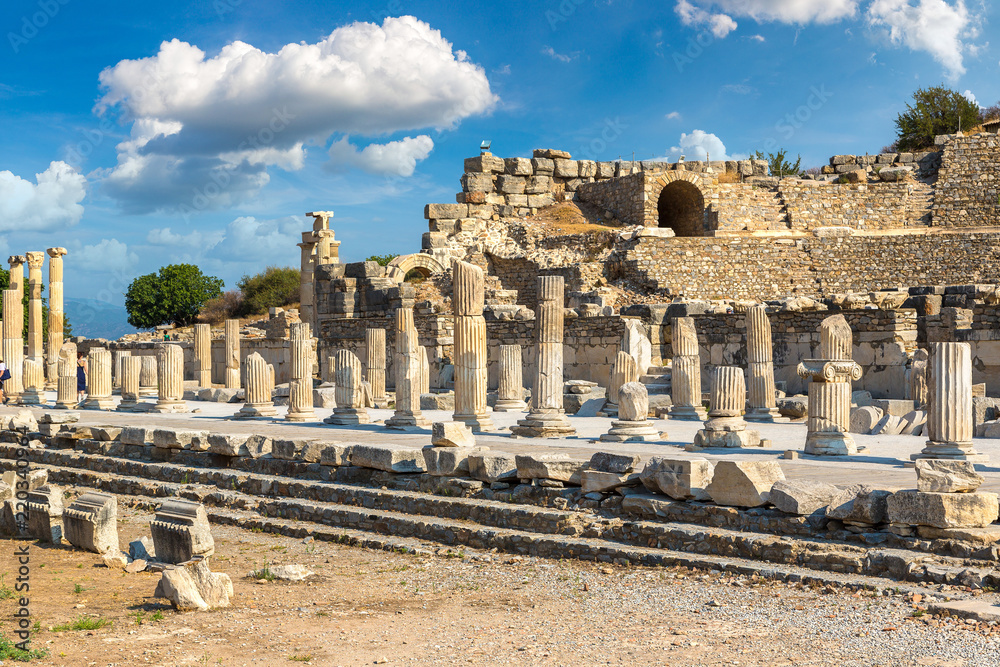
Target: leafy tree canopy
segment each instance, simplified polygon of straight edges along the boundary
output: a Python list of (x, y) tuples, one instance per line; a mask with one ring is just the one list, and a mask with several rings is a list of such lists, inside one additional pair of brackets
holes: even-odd
[(780, 149), (774, 153), (765, 153), (759, 150), (754, 153), (754, 159), (761, 160), (767, 160), (769, 164), (771, 175), (776, 176), (798, 176), (801, 172), (801, 157), (799, 154), (794, 164), (786, 160), (787, 153), (785, 149)]
[(398, 254), (392, 254), (390, 255), (372, 255), (365, 259), (366, 262), (370, 261), (375, 262), (382, 266), (386, 266), (395, 258), (399, 256)]
[(279, 267), (269, 266), (262, 272), (252, 276), (245, 275), (236, 283), (242, 294), (242, 298), (236, 314), (242, 317), (266, 313), (269, 308), (285, 306), (299, 301), (300, 295), (300, 270), (290, 267)]
[(148, 329), (165, 324), (187, 325), (193, 322), (205, 302), (219, 296), (224, 283), (220, 278), (204, 275), (197, 266), (190, 264), (172, 264), (159, 269), (158, 273), (147, 274), (134, 279), (126, 292), (125, 304), (129, 323), (137, 328)]
[(910, 152), (925, 149), (934, 145), (934, 139), (936, 135), (957, 133), (960, 129), (972, 129), (982, 121), (979, 107), (957, 91), (940, 85), (932, 87), (918, 89), (913, 95), (913, 101), (908, 103), (906, 111), (899, 114), (895, 122), (897, 130), (897, 147), (899, 151)]

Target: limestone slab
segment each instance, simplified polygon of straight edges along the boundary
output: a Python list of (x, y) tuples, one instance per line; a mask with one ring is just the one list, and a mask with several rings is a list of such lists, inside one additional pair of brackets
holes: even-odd
[(768, 502), (770, 491), (776, 482), (784, 479), (784, 475), (778, 463), (774, 461), (719, 461), (715, 466), (713, 478), (706, 490), (713, 502), (720, 505), (744, 507), (756, 507)]
[(713, 478), (714, 468), (711, 462), (703, 458), (681, 459), (672, 459), (661, 457), (652, 457), (647, 463), (640, 475), (640, 481), (648, 490), (666, 495), (676, 500), (706, 500), (710, 499), (707, 489)]
[(562, 454), (528, 454), (515, 456), (518, 479), (546, 479), (579, 484), (580, 472), (588, 465), (587, 461), (572, 458)]
[(827, 518), (871, 524), (878, 524), (885, 523), (887, 519), (886, 510), (886, 500), (891, 495), (890, 491), (876, 488), (871, 486), (858, 484), (846, 488), (838, 492), (830, 502), (827, 512)]
[(472, 447), (476, 445), (475, 437), (471, 429), (466, 423), (457, 421), (453, 422), (434, 422), (432, 425), (432, 435), (431, 442), (433, 446), (442, 447)]
[(826, 483), (809, 480), (783, 480), (775, 483), (770, 492), (769, 500), (776, 508), (786, 513), (804, 516), (813, 514), (827, 507), (839, 491), (838, 487)]
[(500, 481), (517, 479), (517, 466), (515, 456), (507, 454), (495, 452), (494, 453), (482, 454), (473, 453), (469, 455), (468, 460), (470, 476), (475, 479), (490, 483)]
[(918, 459), (914, 462), (917, 476), (918, 490), (926, 492), (951, 493), (976, 491), (986, 479), (975, 471), (973, 463), (969, 461), (957, 460)]
[(597, 452), (592, 455), (588, 466), (593, 470), (612, 473), (624, 474), (633, 472), (641, 459), (638, 455), (620, 454), (605, 452)]
[(351, 464), (356, 466), (398, 473), (415, 473), (426, 472), (422, 448), (416, 447), (377, 445), (357, 444), (352, 447), (350, 453)]
[(985, 527), (996, 521), (1000, 512), (997, 493), (982, 492), (964, 493), (932, 493), (914, 490), (904, 490), (893, 493), (887, 500), (887, 510), (889, 522), (929, 526), (937, 528), (968, 528)]

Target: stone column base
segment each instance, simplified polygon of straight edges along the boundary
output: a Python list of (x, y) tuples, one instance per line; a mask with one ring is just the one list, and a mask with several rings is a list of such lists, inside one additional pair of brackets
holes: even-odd
[(530, 412), (525, 419), (518, 421), (516, 426), (511, 428), (512, 434), (522, 437), (554, 438), (571, 436), (576, 434), (576, 430), (569, 421), (564, 412)]
[(370, 417), (364, 408), (335, 408), (332, 415), (324, 419), (323, 423), (334, 425), (342, 425), (347, 426), (352, 425), (367, 424), (371, 423)]
[(74, 410), (78, 408), (78, 404), (75, 402), (69, 403), (57, 402), (53, 405), (54, 409), (59, 409)]
[(705, 421), (708, 417), (707, 412), (704, 407), (698, 406), (671, 406), (669, 413), (669, 418), (678, 420), (689, 421)]
[(910, 460), (927, 459), (956, 460), (965, 460), (977, 463), (985, 463), (989, 461), (989, 455), (981, 453), (975, 451), (971, 442), (952, 443), (927, 441), (924, 449), (919, 453), (911, 455)]
[(714, 447), (731, 448), (738, 448), (761, 447), (761, 440), (759, 432), (754, 430), (716, 430), (702, 429), (696, 433), (693, 444), (697, 447), (708, 448)]
[(158, 402), (149, 408), (148, 412), (168, 414), (171, 413), (188, 413), (190, 411), (185, 401), (156, 401)]
[(246, 403), (238, 412), (233, 415), (232, 419), (257, 419), (272, 418), (278, 415), (273, 403), (262, 403), (256, 404)]
[(430, 428), (431, 424), (428, 420), (424, 418), (420, 412), (405, 414), (395, 413), (393, 416), (385, 421), (385, 427), (395, 430), (417, 430)]
[(648, 442), (652, 442), (659, 441), (667, 437), (655, 429), (649, 421), (644, 420), (642, 421), (614, 421), (611, 428), (608, 433), (601, 435), (600, 440), (606, 442), (631, 442), (635, 441)]
[(846, 456), (858, 454), (858, 448), (851, 434), (844, 432), (812, 432), (808, 434), (804, 449), (805, 454), (821, 456)]
[(493, 409), (494, 412), (522, 412), (527, 410), (527, 405), (525, 401), (513, 399), (502, 399), (497, 401)]
[(310, 410), (307, 412), (293, 412), (289, 410), (284, 419), (286, 421), (297, 422), (316, 421), (318, 418), (314, 411)]
[(144, 403), (140, 403), (137, 401), (122, 400), (116, 408), (116, 411), (123, 412), (147, 412), (150, 404)]
[(374, 397), (371, 399), (374, 407), (380, 409), (388, 409), (389, 405), (389, 399), (386, 397)]
[(453, 421), (457, 422), (464, 423), (475, 433), (489, 432), (498, 430), (488, 414), (478, 415), (456, 415), (453, 415)]
[(22, 405), (41, 405), (45, 403), (45, 399), (44, 392), (39, 390), (38, 391), (29, 389), (24, 391), (19, 398), (18, 403)]
[(745, 421), (761, 423), (790, 423), (791, 419), (780, 414), (777, 408), (761, 408), (752, 408), (745, 413), (744, 417)]
[(94, 410), (115, 410), (115, 405), (113, 399), (110, 397), (99, 397), (91, 398), (89, 397), (77, 406), (81, 409)]

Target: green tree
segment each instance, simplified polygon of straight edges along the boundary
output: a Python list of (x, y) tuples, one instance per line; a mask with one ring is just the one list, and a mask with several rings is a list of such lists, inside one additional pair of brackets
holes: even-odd
[(264, 271), (253, 276), (244, 275), (237, 284), (242, 294), (242, 299), (237, 312), (238, 316), (246, 316), (266, 313), (270, 307), (285, 306), (299, 301), (301, 275), (300, 270), (290, 267), (279, 267), (269, 266)]
[(220, 296), (224, 284), (221, 278), (204, 275), (197, 266), (189, 264), (172, 264), (159, 269), (158, 273), (147, 274), (134, 279), (126, 292), (125, 304), (129, 323), (139, 329), (150, 329), (163, 324), (187, 325), (193, 322), (206, 301)]
[(776, 176), (798, 176), (801, 172), (801, 156), (798, 155), (795, 163), (788, 162), (786, 158), (788, 152), (784, 149), (780, 149), (775, 153), (765, 153), (759, 150), (754, 153), (753, 159), (762, 160), (766, 160), (769, 164), (771, 175)]
[(960, 128), (971, 129), (980, 123), (980, 110), (977, 104), (973, 103), (958, 91), (940, 85), (932, 87), (919, 89), (914, 93), (912, 102), (907, 104), (906, 111), (898, 115), (896, 121), (898, 150), (908, 152), (925, 149), (934, 145), (934, 139), (936, 135), (956, 133)]
[(368, 257), (363, 261), (370, 262), (368, 261), (375, 262), (382, 266), (386, 266), (395, 258), (399, 256), (398, 254), (393, 254), (391, 255), (373, 255)]

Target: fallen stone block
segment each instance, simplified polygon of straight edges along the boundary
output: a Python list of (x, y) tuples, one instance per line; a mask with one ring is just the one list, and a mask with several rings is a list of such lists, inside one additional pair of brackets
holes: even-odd
[(975, 491), (984, 483), (985, 479), (975, 471), (974, 465), (971, 461), (957, 460), (918, 459), (915, 463), (917, 478), (918, 490), (924, 492), (950, 493)]
[(427, 472), (421, 447), (358, 444), (351, 447), (350, 454), (351, 464), (355, 466), (397, 473), (416, 473)]
[(6, 416), (0, 417), (0, 421), (2, 421), (4, 429), (8, 430), (34, 432), (38, 431), (38, 423), (31, 411), (27, 409), (22, 409), (12, 416)]
[(1000, 504), (996, 493), (983, 492), (961, 493), (932, 493), (914, 490), (903, 490), (894, 493), (887, 498), (887, 510), (889, 521), (896, 523), (931, 526), (937, 528), (964, 528), (985, 527), (996, 521), (1000, 512)]
[(208, 431), (204, 431), (180, 429), (158, 429), (153, 430), (153, 445), (158, 448), (191, 450), (192, 451), (205, 451), (209, 450)]
[(92, 426), (90, 430), (94, 439), (104, 442), (110, 442), (119, 440), (122, 431), (122, 427), (112, 426)]
[(62, 488), (46, 485), (29, 492), (26, 501), (28, 531), (33, 537), (44, 543), (61, 544), (63, 536), (63, 526), (62, 521), (64, 508)]
[(142, 427), (124, 427), (119, 436), (119, 441), (127, 445), (145, 445), (153, 442), (153, 437), (154, 429)]
[(780, 415), (795, 419), (800, 418), (804, 418), (808, 416), (808, 398), (805, 396), (793, 396), (777, 400), (777, 407)]
[(432, 425), (432, 445), (438, 447), (473, 447), (476, 443), (474, 435), (470, 427), (462, 422), (434, 422)]
[(65, 410), (67, 411), (59, 410), (61, 411), (44, 412), (39, 416), (38, 421), (41, 425), (43, 423), (52, 424), (67, 424), (79, 422), (80, 412)]
[(30, 471), (24, 476), (19, 475), (16, 470), (10, 470), (3, 472), (0, 476), (0, 480), (8, 486), (12, 490), (12, 494), (16, 495), (17, 491), (32, 491), (48, 484), (48, 469), (35, 469)]
[(166, 563), (177, 564), (189, 561), (198, 556), (208, 557), (214, 553), (214, 543), (204, 506), (198, 502), (181, 499), (171, 499), (164, 502), (156, 512), (155, 517), (150, 525), (155, 551), (159, 560)]
[(232, 434), (210, 433), (208, 436), (208, 449), (209, 453), (229, 456), (248, 456), (249, 452), (246, 446), (247, 440), (251, 437), (250, 434)]
[(211, 573), (206, 559), (199, 559), (191, 563), (169, 567), (163, 570), (160, 580), (154, 593), (154, 597), (169, 600), (174, 608), (180, 611), (206, 611), (212, 608), (228, 606), (233, 593), (233, 586), (229, 575), (222, 573)]
[(304, 566), (296, 564), (288, 565), (270, 566), (269, 570), (275, 579), (283, 581), (304, 581), (309, 577), (314, 575), (315, 573)]
[(872, 406), (873, 400), (871, 393), (864, 390), (853, 391), (851, 395), (851, 401), (852, 405), (860, 407)]
[(638, 455), (634, 455), (618, 454), (606, 452), (597, 452), (590, 457), (589, 468), (596, 471), (624, 474), (633, 472), (641, 459)]
[(1000, 541), (1000, 526), (995, 525), (979, 528), (938, 528), (920, 525), (916, 527), (918, 536), (924, 539), (943, 539), (984, 544), (995, 544)]
[(485, 454), (471, 453), (468, 458), (469, 474), (474, 479), (490, 483), (500, 481), (517, 479), (517, 468), (515, 456), (501, 453), (493, 453)]
[(877, 489), (871, 486), (858, 484), (850, 486), (838, 492), (831, 500), (827, 510), (827, 517), (838, 520), (873, 524), (880, 524), (887, 522), (886, 509), (886, 500), (892, 493), (887, 490)]
[(433, 410), (454, 411), (455, 407), (455, 396), (452, 391), (447, 393), (433, 393), (421, 394), (420, 399), (420, 410)]
[(33, 537), (30, 532), (28, 521), (27, 510), (25, 504), (13, 498), (9, 498), (0, 505), (0, 536), (6, 537), (25, 538)]
[(422, 451), (427, 472), (433, 476), (461, 477), (469, 475), (469, 456), (473, 453), (483, 453), (485, 449), (466, 447), (449, 447), (427, 446)]
[(720, 505), (743, 507), (755, 507), (768, 503), (770, 490), (777, 481), (784, 479), (784, 475), (777, 461), (720, 461), (716, 463), (712, 480), (706, 489), (713, 502)]
[(313, 408), (332, 409), (337, 407), (335, 395), (335, 388), (324, 388), (323, 387), (313, 389)]
[(882, 410), (871, 405), (867, 406), (851, 409), (849, 430), (851, 433), (862, 434), (869, 434), (883, 417)]
[(827, 508), (839, 490), (836, 486), (822, 482), (803, 480), (783, 480), (775, 483), (770, 492), (769, 501), (778, 509), (786, 513), (803, 516), (810, 515)]
[(155, 550), (152, 537), (144, 536), (129, 543), (129, 547), (128, 554), (131, 559), (138, 559), (151, 560), (155, 558)]
[(672, 459), (660, 457), (652, 457), (647, 463), (640, 475), (641, 482), (650, 491), (663, 494), (676, 500), (695, 500), (702, 501), (711, 499), (706, 489), (713, 479), (714, 468), (711, 462), (703, 458), (681, 459)]
[(889, 414), (885, 414), (878, 422), (871, 431), (871, 435), (899, 435), (904, 425), (902, 417)]
[(889, 415), (898, 417), (902, 417), (914, 409), (914, 404), (912, 400), (894, 399), (875, 399), (872, 404), (883, 411), (884, 415)]
[(588, 465), (587, 461), (573, 459), (566, 455), (560, 454), (546, 454), (538, 455), (529, 454), (515, 456), (518, 478), (523, 480), (534, 479), (547, 479), (580, 485), (580, 472)]
[(282, 460), (312, 462), (319, 462), (324, 443), (312, 438), (296, 438), (294, 439), (273, 439), (271, 453), (273, 458)]
[(63, 515), (64, 537), (73, 545), (83, 550), (99, 553), (119, 550), (117, 526), (117, 499), (113, 495), (97, 492), (87, 492), (79, 497), (65, 509)]
[(581, 477), (581, 493), (608, 493), (625, 486), (636, 486), (640, 484), (639, 473), (633, 473), (629, 474), (608, 472), (595, 470), (582, 470)]
[(352, 445), (344, 443), (331, 443), (327, 442), (322, 444), (319, 463), (325, 466), (344, 466), (350, 464), (350, 452)]
[(926, 412), (917, 410), (907, 413), (903, 418), (903, 424), (899, 434), (906, 435), (913, 435), (920, 436), (926, 424), (927, 418)]

